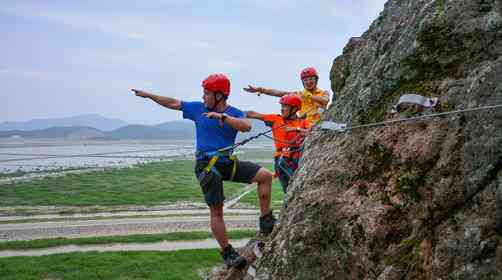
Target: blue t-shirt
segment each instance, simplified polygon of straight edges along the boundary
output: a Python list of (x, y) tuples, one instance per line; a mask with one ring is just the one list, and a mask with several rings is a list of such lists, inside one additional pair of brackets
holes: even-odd
[[(211, 152), (234, 144), (238, 130), (234, 129), (230, 125), (226, 123), (221, 128), (220, 121), (216, 119), (209, 119), (204, 113), (210, 112), (202, 102), (189, 102), (181, 101), (181, 109), (183, 113), (183, 118), (194, 121), (196, 128), (196, 146), (197, 152)], [(230, 116), (238, 118), (245, 118), (245, 113), (235, 107), (227, 106), (225, 113)]]

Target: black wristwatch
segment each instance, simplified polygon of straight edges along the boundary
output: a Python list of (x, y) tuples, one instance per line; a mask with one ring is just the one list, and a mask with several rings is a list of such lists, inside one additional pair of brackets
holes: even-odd
[(224, 113), (222, 115), (221, 113), (221, 117), (220, 119), (223, 123), (225, 120), (228, 116), (226, 113)]

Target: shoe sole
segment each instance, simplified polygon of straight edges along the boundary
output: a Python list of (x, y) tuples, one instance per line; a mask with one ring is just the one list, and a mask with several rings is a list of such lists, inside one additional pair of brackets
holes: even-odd
[(247, 259), (243, 257), (242, 256), (242, 260), (241, 260), (235, 264), (233, 265), (228, 265), (227, 263), (227, 267), (228, 269), (232, 268), (240, 270), (244, 268), (247, 264)]

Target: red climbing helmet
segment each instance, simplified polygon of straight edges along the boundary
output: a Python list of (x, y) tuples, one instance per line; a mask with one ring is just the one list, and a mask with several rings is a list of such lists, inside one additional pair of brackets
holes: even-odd
[(314, 77), (318, 78), (319, 77), (317, 72), (315, 68), (311, 67), (304, 68), (301, 72), (300, 76), (302, 80), (305, 78), (310, 77)]
[(213, 92), (220, 92), (224, 95), (228, 97), (230, 93), (230, 81), (226, 75), (222, 74), (212, 74), (202, 81), (202, 87), (206, 90)]
[(280, 98), (280, 104), (287, 105), (294, 107), (297, 107), (299, 110), (301, 107), (302, 101), (300, 97), (298, 95), (294, 94), (287, 94), (289, 95), (285, 95)]

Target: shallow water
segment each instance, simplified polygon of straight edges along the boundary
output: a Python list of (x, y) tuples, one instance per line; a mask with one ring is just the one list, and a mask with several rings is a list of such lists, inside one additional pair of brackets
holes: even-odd
[(17, 170), (23, 171), (48, 170), (67, 168), (100, 167), (121, 166), (153, 161), (176, 156), (187, 155), (191, 155), (194, 149), (194, 145), (192, 141), (106, 141), (91, 140), (87, 141), (53, 140), (52, 139), (46, 140), (41, 139), (33, 140), (19, 139), (15, 140), (11, 139), (4, 139), (0, 141), (0, 172), (13, 172)]
[[(127, 166), (135, 164), (169, 159), (176, 157), (182, 157), (193, 158), (194, 150), (194, 144), (193, 140), (137, 141), (132, 140), (116, 141), (94, 140), (76, 140), (30, 139), (0, 139), (0, 172), (31, 171), (41, 171), (74, 168)], [(269, 147), (269, 144), (254, 144), (247, 144), (245, 148), (256, 148)]]

